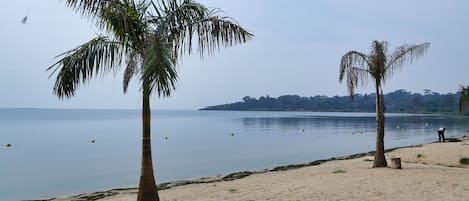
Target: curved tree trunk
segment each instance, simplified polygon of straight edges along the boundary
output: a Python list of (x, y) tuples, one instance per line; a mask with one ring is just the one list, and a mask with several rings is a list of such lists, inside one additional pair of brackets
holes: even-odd
[(379, 81), (376, 81), (376, 148), (375, 157), (374, 161), (373, 168), (378, 167), (387, 167), (387, 164), (384, 152), (384, 98), (382, 94), (382, 90), (380, 90), (380, 86), (381, 86)]
[(152, 162), (151, 147), (150, 122), (151, 118), (150, 101), (150, 94), (145, 91), (143, 93), (143, 100), (142, 117), (143, 125), (142, 129), (143, 133), (142, 148), (141, 173), (138, 190), (137, 201), (159, 201), (159, 197), (155, 180), (154, 175)]

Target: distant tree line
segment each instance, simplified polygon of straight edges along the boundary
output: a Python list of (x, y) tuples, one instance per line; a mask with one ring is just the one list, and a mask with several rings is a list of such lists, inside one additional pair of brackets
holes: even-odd
[[(339, 96), (329, 97), (325, 96), (301, 97), (297, 95), (285, 95), (275, 98), (268, 96), (262, 96), (258, 99), (248, 96), (244, 97), (242, 101), (233, 103), (206, 107), (200, 110), (217, 110), (240, 111), (304, 111), (327, 112), (375, 112), (375, 107), (376, 93), (371, 94), (355, 94), (353, 100), (348, 96)], [(401, 89), (384, 95), (385, 103), (385, 112), (390, 113), (458, 113), (459, 92), (453, 93), (442, 94), (425, 89), (423, 94), (411, 92)]]

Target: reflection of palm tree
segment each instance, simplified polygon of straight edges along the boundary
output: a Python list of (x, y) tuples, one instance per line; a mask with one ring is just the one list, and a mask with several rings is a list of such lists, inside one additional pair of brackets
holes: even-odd
[(47, 69), (57, 76), (54, 88), (54, 93), (61, 98), (68, 98), (74, 95), (80, 84), (86, 83), (92, 78), (120, 70), (121, 64), (125, 63), (123, 86), (125, 93), (131, 77), (137, 77), (140, 81), (143, 99), (142, 113), (143, 131), (141, 174), (137, 201), (159, 200), (152, 165), (150, 131), (150, 94), (156, 93), (160, 96), (170, 96), (171, 91), (175, 89), (177, 74), (175, 67), (181, 53), (192, 54), (193, 46), (197, 46), (197, 50), (201, 57), (207, 54), (211, 55), (221, 47), (226, 47), (247, 42), (253, 35), (239, 25), (230, 18), (219, 15), (221, 10), (215, 9), (210, 9), (192, 0), (160, 0), (156, 2), (151, 1), (113, 0), (67, 0), (65, 4), (81, 14), (95, 21), (105, 34), (97, 37), (82, 45), (59, 56), (59, 60)]
[(430, 43), (425, 43), (417, 45), (398, 47), (391, 55), (387, 55), (388, 45), (386, 41), (379, 42), (373, 40), (371, 48), (371, 53), (368, 55), (355, 51), (351, 51), (345, 54), (341, 59), (339, 80), (342, 81), (345, 75), (347, 76), (347, 83), (349, 94), (353, 100), (354, 91), (359, 85), (365, 85), (368, 79), (371, 78), (374, 82), (376, 90), (376, 132), (377, 134), (375, 158), (373, 167), (386, 167), (387, 165), (384, 153), (384, 102), (382, 86), (386, 80), (406, 63), (411, 63), (415, 58), (423, 55), (429, 47)]
[(466, 87), (462, 86), (460, 88), (459, 94), (460, 92), (459, 103), (459, 112), (462, 113), (464, 108), (464, 105), (469, 103), (469, 86)]

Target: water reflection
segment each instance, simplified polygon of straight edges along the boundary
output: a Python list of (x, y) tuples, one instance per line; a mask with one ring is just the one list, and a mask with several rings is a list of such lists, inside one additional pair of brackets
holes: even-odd
[[(329, 130), (334, 128), (349, 134), (354, 134), (375, 133), (376, 124), (374, 116), (367, 115), (363, 116), (322, 116), (300, 115), (294, 115), (285, 117), (249, 117), (239, 118), (246, 132), (256, 133), (253, 131), (264, 131), (260, 133), (275, 131), (286, 132), (286, 131), (293, 130), (304, 132), (313, 130), (318, 131)], [(386, 117), (385, 128), (387, 136), (393, 139), (408, 139), (420, 135), (432, 135), (440, 127), (447, 127), (447, 133), (453, 136), (460, 136), (465, 134), (466, 132), (469, 119), (466, 117), (455, 116), (429, 115), (406, 115), (402, 116), (393, 115)]]

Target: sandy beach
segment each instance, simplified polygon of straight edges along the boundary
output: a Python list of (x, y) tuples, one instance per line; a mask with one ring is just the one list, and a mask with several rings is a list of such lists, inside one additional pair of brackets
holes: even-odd
[[(354, 156), (347, 160), (337, 159), (295, 166), (264, 170), (241, 176), (243, 178), (225, 181), (220, 177), (207, 178), (197, 181), (191, 181), (197, 183), (178, 186), (178, 183), (167, 184), (159, 191), (161, 200), (170, 201), (219, 201), (223, 200), (232, 201), (282, 200), (295, 201), (324, 200), (397, 200), (401, 201), (428, 200), (463, 201), (469, 201), (469, 165), (463, 165), (458, 161), (463, 157), (469, 158), (469, 136), (463, 136), (460, 142), (433, 143), (407, 148), (401, 148), (386, 153), (388, 161), (393, 157), (400, 157), (402, 161), (402, 169), (380, 168), (371, 168), (373, 157), (367, 154)], [(86, 194), (51, 200), (60, 201), (94, 200), (105, 201), (136, 201), (136, 189), (119, 189), (109, 191)]]

